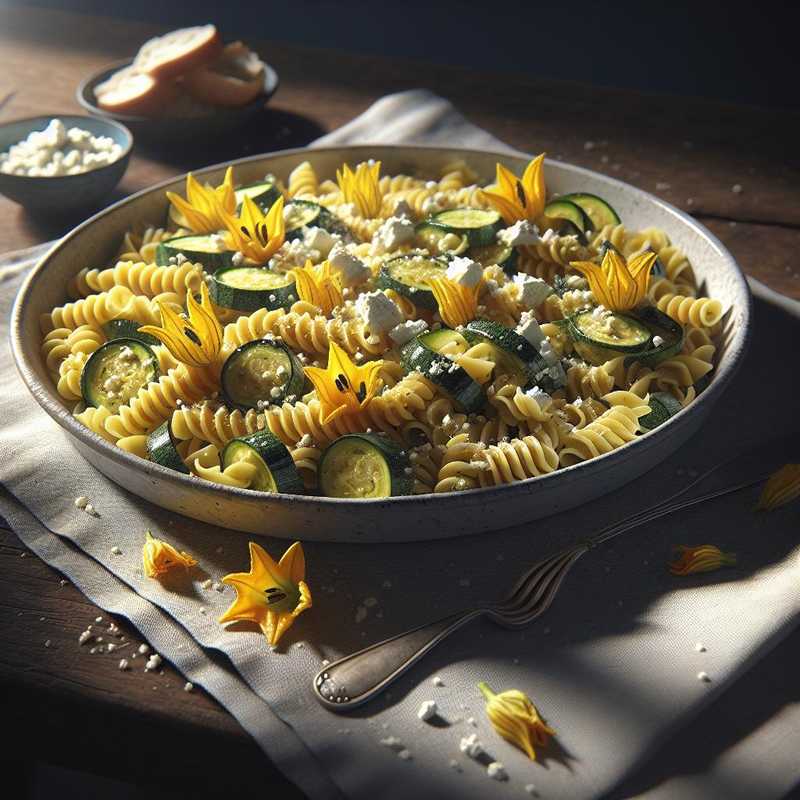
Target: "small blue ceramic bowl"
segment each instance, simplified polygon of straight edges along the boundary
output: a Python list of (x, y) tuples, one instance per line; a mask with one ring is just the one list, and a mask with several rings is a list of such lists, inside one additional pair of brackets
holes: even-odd
[(6, 152), (14, 145), (27, 138), (31, 132), (44, 130), (53, 118), (59, 118), (67, 128), (77, 127), (90, 131), (93, 135), (109, 137), (122, 147), (122, 153), (116, 161), (81, 174), (47, 177), (14, 175), (0, 172), (0, 193), (32, 211), (57, 213), (65, 216), (79, 210), (95, 207), (112, 192), (123, 176), (127, 168), (133, 143), (133, 135), (125, 126), (115, 121), (87, 116), (65, 115), (51, 115), (34, 117), (10, 122), (0, 126), (0, 153)]

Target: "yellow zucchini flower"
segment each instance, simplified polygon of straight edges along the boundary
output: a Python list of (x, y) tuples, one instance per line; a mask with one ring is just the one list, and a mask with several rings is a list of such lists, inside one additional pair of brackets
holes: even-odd
[(327, 260), (316, 266), (309, 259), (303, 267), (290, 271), (295, 280), (297, 292), (300, 300), (310, 303), (318, 307), (325, 316), (329, 316), (335, 308), (343, 303), (343, 299), (341, 281), (337, 273), (332, 272), (330, 264)]
[(213, 233), (225, 228), (225, 216), (234, 213), (236, 204), (233, 182), (233, 169), (229, 166), (222, 184), (215, 188), (208, 184), (202, 185), (189, 173), (186, 179), (186, 200), (173, 192), (166, 192), (167, 197), (195, 233)]
[(525, 752), (532, 761), (536, 759), (535, 745), (539, 747), (546, 745), (548, 738), (555, 735), (555, 731), (542, 720), (535, 706), (525, 694), (517, 690), (509, 690), (496, 695), (484, 681), (477, 685), (487, 700), (486, 713), (496, 732), (502, 737)]
[(609, 246), (605, 251), (600, 265), (590, 261), (574, 261), (569, 264), (584, 274), (588, 280), (591, 291), (598, 303), (611, 311), (622, 312), (635, 308), (646, 297), (650, 276), (650, 271), (657, 256), (653, 251), (645, 251), (633, 257), (629, 261), (614, 248)]
[(511, 225), (520, 220), (534, 222), (543, 214), (546, 201), (546, 190), (543, 171), (544, 152), (530, 161), (520, 179), (501, 163), (496, 163), (496, 182), (494, 186), (483, 190), (483, 194), (501, 215), (507, 224)]
[(215, 314), (206, 283), (202, 282), (200, 288), (201, 299), (199, 304), (191, 292), (187, 294), (188, 319), (175, 311), (167, 303), (159, 303), (162, 327), (147, 325), (140, 327), (139, 331), (153, 335), (161, 341), (175, 358), (185, 364), (199, 368), (210, 365), (217, 360), (222, 346), (222, 327)]
[(150, 531), (146, 531), (146, 538), (142, 553), (144, 573), (148, 578), (156, 578), (177, 568), (189, 568), (199, 563), (189, 554), (178, 550), (170, 544), (160, 539), (153, 537)]
[(671, 574), (683, 576), (695, 573), (713, 571), (724, 566), (732, 566), (736, 564), (736, 554), (723, 552), (717, 547), (710, 544), (696, 546), (679, 545), (675, 548), (676, 559), (668, 565)]
[(284, 200), (282, 196), (271, 206), (266, 215), (250, 197), (245, 196), (240, 217), (230, 214), (225, 215), (223, 227), (227, 229), (225, 240), (227, 249), (238, 251), (253, 262), (259, 265), (265, 264), (285, 242)]
[(382, 200), (382, 195), (379, 184), (381, 161), (370, 163), (363, 162), (357, 165), (354, 171), (345, 163), (339, 171), (337, 168), (337, 181), (346, 202), (354, 204), (361, 216), (365, 218), (374, 218), (380, 215)]
[(772, 511), (800, 497), (800, 464), (786, 464), (770, 476), (761, 493), (756, 510)]
[(427, 281), (437, 302), (440, 316), (446, 325), (452, 328), (463, 325), (477, 317), (478, 296), (483, 282), (482, 278), (475, 286), (466, 286), (445, 276), (430, 278)]
[(343, 349), (331, 340), (329, 344), (328, 365), (326, 369), (315, 367), (305, 367), (304, 371), (316, 389), (321, 406), (323, 424), (327, 424), (343, 414), (357, 414), (365, 408), (381, 388), (382, 382), (379, 373), (385, 363), (381, 360), (370, 361), (361, 366), (354, 364)]
[(305, 582), (305, 559), (301, 543), (297, 541), (289, 547), (277, 564), (260, 545), (250, 541), (249, 546), (251, 564), (249, 572), (229, 574), (222, 578), (223, 583), (233, 586), (237, 596), (234, 602), (218, 620), (220, 624), (240, 620), (252, 621), (258, 624), (270, 645), (275, 645), (300, 614), (312, 606), (311, 592)]

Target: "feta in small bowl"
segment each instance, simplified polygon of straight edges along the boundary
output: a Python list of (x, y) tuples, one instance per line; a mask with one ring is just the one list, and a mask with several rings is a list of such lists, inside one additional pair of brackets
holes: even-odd
[(61, 116), (57, 118), (37, 117), (13, 121), (0, 126), (0, 193), (31, 210), (66, 215), (95, 208), (112, 192), (126, 171), (134, 138), (129, 130), (117, 122), (85, 116)]

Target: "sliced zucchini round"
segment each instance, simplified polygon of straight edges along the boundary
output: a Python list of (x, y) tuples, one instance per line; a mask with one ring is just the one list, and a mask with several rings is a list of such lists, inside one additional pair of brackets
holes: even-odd
[(515, 331), (500, 324), (489, 320), (478, 319), (467, 323), (464, 334), (468, 341), (486, 341), (492, 345), (494, 360), (497, 365), (495, 377), (505, 374), (521, 386), (525, 386), (549, 366), (547, 362), (534, 345)]
[(285, 445), (269, 431), (263, 430), (246, 436), (234, 438), (226, 445), (221, 454), (221, 465), (223, 470), (235, 463), (244, 461), (256, 467), (256, 474), (249, 488), (262, 492), (299, 494), (303, 492), (304, 485), (291, 456)]
[(284, 206), (285, 236), (287, 240), (302, 238), (303, 234), (303, 228), (313, 226), (341, 235), (347, 235), (349, 231), (342, 221), (324, 207), (311, 201), (301, 200), (294, 200)]
[(408, 298), (417, 306), (435, 310), (439, 307), (427, 281), (430, 278), (446, 276), (448, 264), (446, 260), (412, 253), (395, 257), (384, 263), (377, 278), (377, 287), (384, 289), (391, 289)]
[(138, 339), (128, 338), (118, 338), (103, 345), (92, 353), (83, 368), (81, 375), (81, 389), (83, 398), (87, 405), (96, 407), (103, 406), (115, 413), (135, 396), (141, 388), (158, 378), (159, 374), (158, 360), (150, 347)]
[(622, 354), (638, 356), (650, 347), (652, 335), (649, 328), (642, 322), (633, 316), (607, 311), (601, 314), (596, 310), (581, 312), (569, 318), (569, 331), (574, 343), (575, 349), (583, 358), (593, 364), (601, 364)]
[(259, 408), (259, 402), (276, 405), (289, 397), (301, 394), (305, 383), (305, 375), (301, 364), (293, 352), (282, 342), (262, 339), (248, 342), (233, 351), (224, 363), (221, 374), (222, 391), (229, 404), (241, 409)]
[(680, 402), (670, 394), (663, 392), (657, 392), (649, 395), (648, 404), (651, 408), (651, 412), (638, 420), (641, 427), (647, 430), (651, 430), (659, 426), (683, 409)]
[(189, 470), (186, 466), (178, 451), (177, 446), (171, 431), (170, 421), (166, 421), (148, 435), (146, 445), (149, 460), (168, 468), (189, 475)]
[(591, 221), (590, 231), (600, 231), (605, 225), (618, 225), (621, 221), (616, 211), (603, 199), (593, 194), (587, 193), (571, 193), (560, 197), (561, 200), (568, 201), (578, 206)]
[(484, 246), (492, 243), (498, 230), (503, 227), (501, 215), (494, 210), (473, 208), (456, 208), (442, 211), (434, 214), (427, 223), (448, 232), (467, 236), (470, 244), (474, 246)]
[(281, 195), (281, 193), (274, 180), (267, 180), (243, 186), (235, 190), (235, 198), (238, 211), (240, 210), (245, 197), (250, 197), (263, 212), (269, 211), (269, 209)]
[(401, 363), (407, 372), (418, 371), (438, 386), (441, 391), (450, 397), (459, 409), (468, 413), (479, 410), (484, 404), (485, 398), (482, 386), (477, 382), (461, 367), (441, 352), (453, 343), (455, 336), (463, 340), (460, 333), (446, 328), (419, 335), (401, 348)]
[(413, 473), (407, 453), (395, 442), (385, 437), (372, 434), (349, 434), (336, 440), (324, 451), (319, 468), (319, 485), (323, 496), (360, 499), (372, 499), (412, 494), (414, 484)]
[(635, 360), (648, 367), (652, 367), (665, 360), (671, 358), (680, 352), (684, 344), (685, 330), (681, 324), (662, 312), (654, 306), (648, 306), (637, 313), (637, 319), (648, 327), (652, 337), (649, 347), (636, 355)]
[(295, 283), (290, 274), (275, 272), (263, 267), (231, 266), (219, 270), (213, 274), (209, 286), (209, 293), (212, 300), (216, 305), (241, 311), (250, 312), (263, 308), (270, 310), (289, 307), (297, 298)]
[(583, 235), (588, 230), (592, 230), (592, 225), (591, 220), (579, 205), (564, 198), (560, 198), (547, 204), (544, 209), (544, 215), (548, 218), (552, 220), (566, 221), (572, 225)]
[(152, 347), (162, 344), (155, 336), (138, 331), (143, 323), (133, 320), (119, 318), (109, 321), (101, 327), (107, 339), (111, 341), (118, 339), (134, 339), (142, 342)]
[(442, 256), (447, 255), (454, 256), (463, 254), (469, 248), (469, 238), (465, 235), (450, 232), (424, 221), (417, 225), (415, 231), (418, 245), (426, 249), (433, 254)]
[(169, 265), (170, 259), (180, 254), (193, 263), (199, 263), (210, 272), (231, 265), (234, 251), (226, 249), (219, 234), (207, 234), (199, 235), (193, 234), (185, 236), (172, 238), (161, 242), (156, 249), (155, 260), (158, 265)]
[(469, 257), (486, 267), (494, 265), (498, 265), (509, 275), (515, 275), (518, 255), (517, 249), (498, 242), (484, 246), (470, 248)]

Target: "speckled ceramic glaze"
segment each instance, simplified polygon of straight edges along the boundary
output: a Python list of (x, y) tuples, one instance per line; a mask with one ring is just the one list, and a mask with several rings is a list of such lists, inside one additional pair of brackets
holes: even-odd
[[(132, 196), (88, 220), (57, 244), (32, 271), (17, 299), (12, 320), (12, 345), (19, 370), (33, 395), (49, 415), (71, 435), (79, 452), (103, 473), (132, 492), (167, 509), (228, 528), (282, 537), (351, 542), (397, 542), (449, 537), (490, 531), (530, 521), (589, 502), (646, 472), (672, 453), (698, 429), (729, 383), (744, 355), (751, 317), (751, 301), (745, 279), (730, 254), (710, 232), (689, 217), (655, 197), (613, 179), (564, 163), (546, 162), (546, 178), (549, 192), (589, 191), (604, 197), (615, 207), (628, 228), (659, 226), (689, 255), (699, 281), (728, 308), (716, 372), (709, 386), (694, 403), (663, 425), (610, 454), (544, 476), (509, 485), (459, 493), (361, 501), (269, 494), (226, 488), (183, 475), (123, 452), (79, 424), (61, 402), (40, 354), (39, 315), (65, 302), (67, 281), (82, 267), (111, 264), (122, 236), (130, 228), (145, 221), (157, 224), (167, 216), (166, 189), (182, 191), (183, 177)], [(384, 173), (438, 174), (440, 167), (456, 158), (465, 158), (486, 183), (493, 179), (496, 160), (520, 173), (524, 160), (491, 152), (404, 146), (356, 146), (313, 150), (297, 150), (233, 161), (237, 182), (254, 182), (270, 172), (285, 179), (292, 168), (309, 157), (320, 175), (330, 176), (343, 161), (353, 163), (370, 158), (381, 159)], [(221, 182), (227, 164), (194, 173), (213, 183)]]

